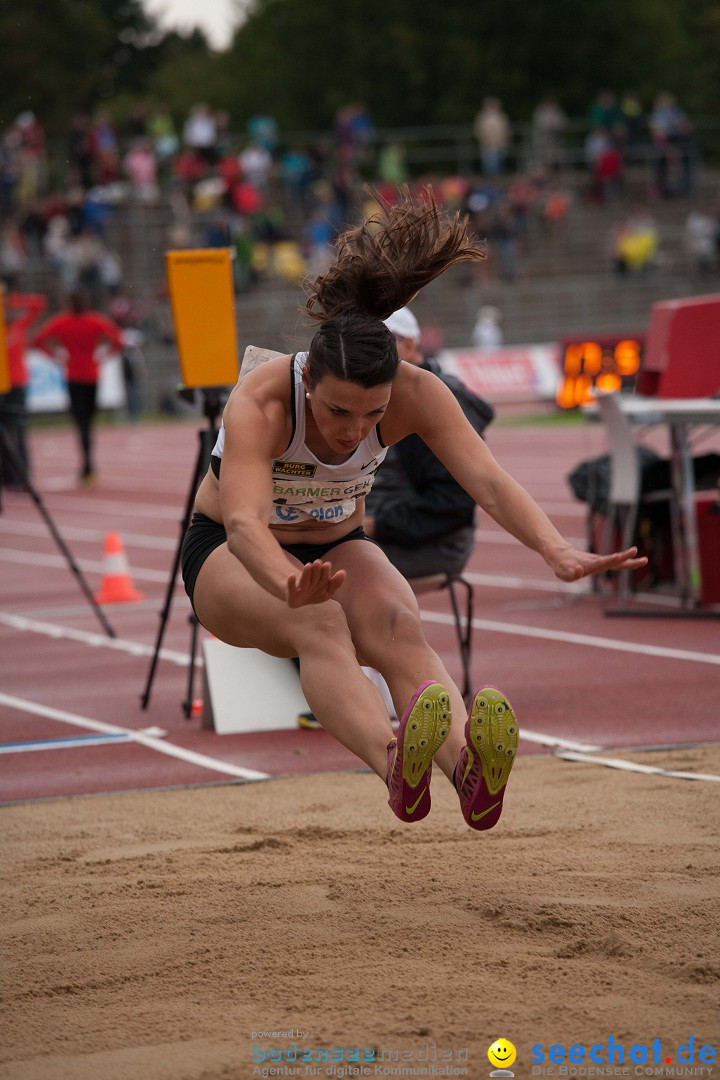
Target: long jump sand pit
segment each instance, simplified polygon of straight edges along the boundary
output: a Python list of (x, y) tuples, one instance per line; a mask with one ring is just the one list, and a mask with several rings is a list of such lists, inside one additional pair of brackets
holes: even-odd
[[(404, 827), (390, 815), (379, 779), (364, 773), (296, 777), (265, 783), (69, 799), (3, 807), (3, 992), (0, 1079), (5, 1080), (232, 1080), (255, 1076), (488, 1076), (487, 1046), (501, 1036), (516, 1046), (515, 1076), (562, 1075), (560, 1064), (539, 1066), (537, 1046), (615, 1047), (612, 1065), (625, 1053), (625, 1075), (709, 1076), (706, 1044), (718, 1048), (720, 989), (718, 783), (634, 774), (546, 757), (520, 757), (511, 780), (504, 817), (493, 833), (474, 834), (464, 826), (451, 786), (436, 775), (431, 816), (422, 823)], [(673, 769), (720, 774), (720, 745), (622, 757)]]

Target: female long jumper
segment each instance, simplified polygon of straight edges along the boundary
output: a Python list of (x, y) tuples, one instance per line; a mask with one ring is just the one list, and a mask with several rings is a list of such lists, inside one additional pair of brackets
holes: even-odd
[[(403, 822), (423, 819), (430, 810), (430, 783), (433, 761), (455, 786), (466, 823), (479, 831), (493, 827), (500, 817), (505, 787), (517, 748), (518, 728), (512, 709), (500, 691), (487, 686), (477, 693), (464, 727), (451, 720), (465, 712), (461, 694), (424, 635), (417, 602), (407, 582), (363, 531), (364, 499), (387, 447), (416, 432), (481, 508), (501, 526), (542, 557), (561, 581), (574, 581), (592, 573), (641, 567), (635, 547), (606, 557), (577, 550), (562, 537), (531, 497), (497, 462), (467, 420), (451, 391), (432, 373), (398, 360), (394, 337), (381, 322), (454, 263), (485, 257), (468, 235), (465, 221), (443, 214), (430, 194), (418, 203), (407, 196), (339, 239), (334, 265), (315, 281), (306, 309), (320, 324), (306, 353), (272, 358), (242, 378), (229, 398), (210, 467), (198, 490), (194, 517), (183, 544), (183, 573), (187, 590), (202, 626), (230, 645), (258, 648), (277, 657), (299, 657), (301, 685), (310, 709), (328, 732), (370, 766), (388, 787), (390, 807)], [(379, 692), (360, 669), (362, 664), (378, 669), (388, 684), (400, 723), (396, 738)]]

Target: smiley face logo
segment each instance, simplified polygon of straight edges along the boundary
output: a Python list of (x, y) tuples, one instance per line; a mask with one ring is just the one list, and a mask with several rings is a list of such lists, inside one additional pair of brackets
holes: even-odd
[(499, 1068), (507, 1068), (513, 1064), (517, 1056), (515, 1046), (505, 1038), (499, 1038), (488, 1048), (488, 1059), (493, 1066)]

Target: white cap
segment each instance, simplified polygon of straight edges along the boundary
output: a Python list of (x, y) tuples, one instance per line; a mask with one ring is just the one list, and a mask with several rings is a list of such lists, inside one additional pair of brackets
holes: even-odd
[(413, 339), (414, 341), (419, 342), (421, 336), (419, 323), (414, 315), (408, 307), (403, 307), (390, 315), (384, 322), (386, 326), (396, 337)]

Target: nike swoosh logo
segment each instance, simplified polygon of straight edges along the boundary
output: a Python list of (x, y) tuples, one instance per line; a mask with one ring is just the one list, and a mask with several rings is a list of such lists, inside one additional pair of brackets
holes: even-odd
[(501, 804), (501, 800), (500, 800), (485, 810), (479, 813), (471, 813), (471, 820), (476, 821), (481, 819)]
[(427, 790), (427, 786), (422, 792), (414, 804), (410, 807), (406, 806), (404, 811), (408, 814), (412, 814), (417, 808), (423, 796)]

